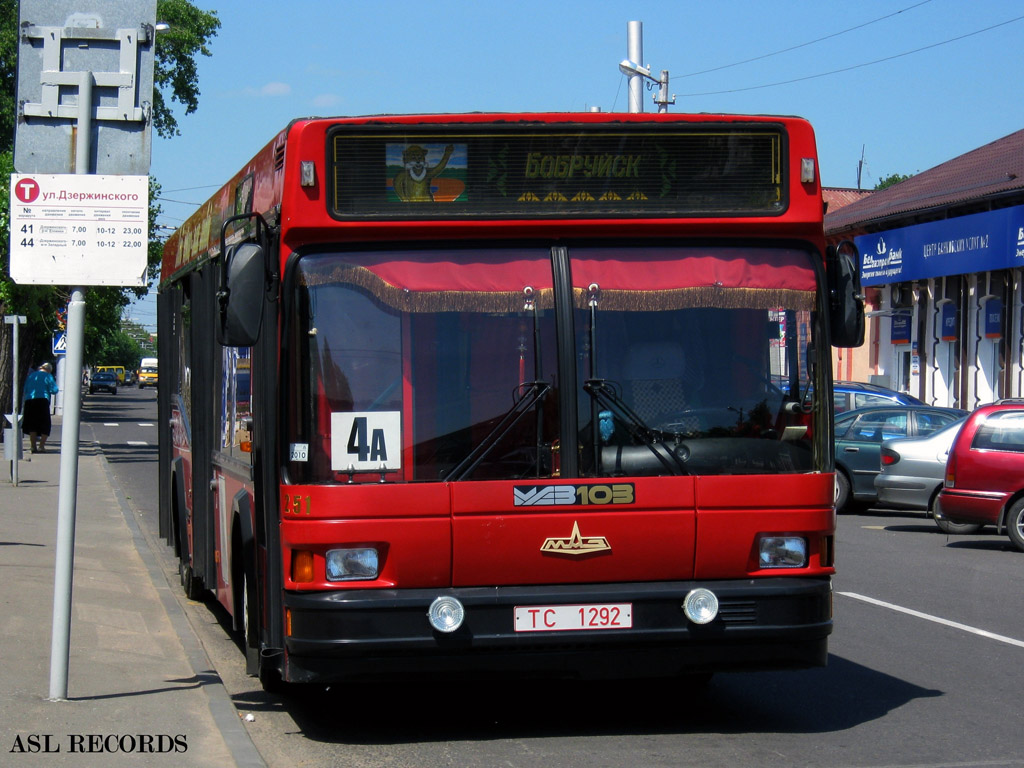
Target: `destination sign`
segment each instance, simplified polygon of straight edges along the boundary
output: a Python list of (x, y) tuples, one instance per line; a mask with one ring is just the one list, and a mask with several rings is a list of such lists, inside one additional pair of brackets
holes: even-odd
[(714, 216), (779, 215), (785, 210), (784, 133), (779, 125), (699, 123), (682, 127), (677, 124), (636, 127), (493, 126), (416, 129), (405, 126), (359, 127), (338, 126), (328, 134), (328, 163), (333, 175), (329, 205), (336, 218), (434, 219), (535, 217)]

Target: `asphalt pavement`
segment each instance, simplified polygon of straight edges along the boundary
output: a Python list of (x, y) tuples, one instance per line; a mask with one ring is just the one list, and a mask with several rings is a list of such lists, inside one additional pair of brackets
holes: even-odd
[(238, 766), (242, 768), (265, 765), (178, 600), (181, 588), (157, 566), (156, 547), (164, 546), (143, 529), (96, 445), (80, 443), (67, 699), (49, 700), (60, 461), (61, 420), (57, 417), (46, 453), (30, 455), (25, 439), (25, 459), (18, 464), (18, 486), (13, 485), (10, 461), (0, 469), (0, 715), (0, 766)]

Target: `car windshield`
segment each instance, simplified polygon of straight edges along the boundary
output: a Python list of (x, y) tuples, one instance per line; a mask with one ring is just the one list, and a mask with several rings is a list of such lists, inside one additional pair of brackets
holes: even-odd
[(802, 250), (710, 247), (567, 248), (572, 281), (556, 285), (552, 264), (561, 254), (548, 248), (313, 253), (298, 258), (291, 277), (286, 335), (287, 471), (296, 482), (346, 482), (355, 477), (415, 481), (508, 479), (560, 476), (566, 451), (572, 451), (581, 476), (768, 473), (823, 471), (830, 451), (819, 438), (828, 405), (802, 399), (815, 377), (827, 376), (828, 364), (817, 347), (817, 284), (812, 254)]

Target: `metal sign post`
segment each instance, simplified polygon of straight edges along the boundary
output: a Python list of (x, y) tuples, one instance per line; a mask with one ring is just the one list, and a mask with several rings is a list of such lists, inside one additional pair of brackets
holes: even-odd
[[(93, 173), (142, 176), (149, 171), (156, 0), (22, 0), (19, 7), (18, 123), (15, 138), (15, 167), (19, 174), (68, 174), (72, 167), (76, 179)], [(22, 216), (50, 215), (62, 204), (71, 203), (57, 222), (46, 222), (47, 237), (38, 240), (53, 252), (45, 254), (34, 238), (12, 226), (11, 277), (18, 282), (74, 286), (68, 306), (66, 348), (66, 387), (62, 428), (49, 700), (67, 699), (81, 400), (78, 378), (84, 361), (85, 285), (145, 286), (145, 256), (139, 269), (118, 247), (125, 239), (120, 225), (108, 225), (110, 210), (125, 199), (112, 182), (80, 199), (74, 183), (68, 180), (55, 206), (42, 206), (39, 180), (14, 176), (12, 180), (12, 203), (20, 202)], [(136, 238), (143, 244), (148, 240), (148, 217), (143, 215)], [(148, 185), (142, 203), (148, 211)], [(73, 142), (67, 141), (69, 120)]]
[(12, 412), (7, 417), (12, 426), (10, 430), (11, 435), (9, 441), (5, 439), (5, 449), (9, 446), (10, 452), (12, 485), (19, 486), (19, 471), (18, 464), (21, 457), (22, 438), (21, 427), (22, 414), (19, 409), (20, 402), (19, 385), (19, 326), (27, 322), (26, 316), (9, 315), (4, 317), (4, 323), (12, 325), (12, 372)]

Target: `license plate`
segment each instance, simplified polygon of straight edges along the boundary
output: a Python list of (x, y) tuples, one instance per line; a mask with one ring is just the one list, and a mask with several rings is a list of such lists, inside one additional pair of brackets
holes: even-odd
[(533, 606), (516, 606), (514, 612), (516, 632), (544, 632), (623, 629), (632, 627), (632, 605), (627, 602), (617, 604), (592, 604)]

